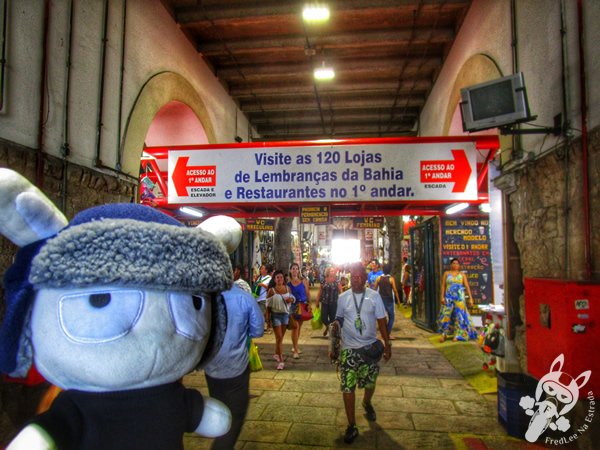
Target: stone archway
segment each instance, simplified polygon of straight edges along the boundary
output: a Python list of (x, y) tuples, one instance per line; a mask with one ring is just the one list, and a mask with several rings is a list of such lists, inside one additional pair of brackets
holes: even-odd
[(180, 102), (188, 106), (194, 113), (203, 127), (209, 143), (216, 143), (215, 132), (206, 107), (200, 96), (190, 83), (181, 75), (171, 72), (162, 72), (151, 77), (142, 88), (133, 107), (126, 126), (123, 146), (122, 171), (136, 177), (139, 172), (140, 158), (148, 131), (153, 120), (163, 106), (171, 102)]

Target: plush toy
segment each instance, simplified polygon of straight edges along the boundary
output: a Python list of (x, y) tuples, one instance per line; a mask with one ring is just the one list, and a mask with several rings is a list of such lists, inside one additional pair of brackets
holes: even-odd
[(0, 232), (21, 247), (5, 276), (6, 312), (0, 334), (0, 371), (14, 377), (26, 375), (33, 363), (46, 379), (63, 390), (46, 413), (36, 417), (11, 442), (8, 449), (183, 449), (183, 432), (194, 432), (207, 437), (219, 436), (229, 429), (231, 418), (229, 410), (215, 399), (203, 398), (198, 391), (184, 388), (180, 379), (216, 353), (223, 339), (226, 323), (224, 304), (219, 294), (232, 286), (231, 264), (225, 248), (212, 234), (201, 229), (185, 227), (172, 218), (150, 207), (134, 204), (114, 204), (95, 207), (77, 214), (70, 224), (41, 192), (16, 172), (0, 168)]

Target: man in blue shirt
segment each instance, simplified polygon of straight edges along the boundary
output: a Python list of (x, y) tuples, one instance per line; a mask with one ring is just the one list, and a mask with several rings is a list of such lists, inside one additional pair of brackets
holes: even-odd
[(374, 289), (375, 283), (378, 277), (382, 275), (383, 275), (383, 271), (381, 270), (379, 262), (375, 259), (373, 259), (370, 263), (371, 270), (368, 275), (367, 281), (369, 286), (369, 288)]
[(230, 290), (223, 292), (227, 314), (227, 330), (222, 346), (217, 354), (204, 368), (208, 388), (210, 395), (226, 404), (232, 412), (232, 423), (229, 432), (213, 441), (212, 449), (233, 449), (241, 430), (249, 404), (249, 382), (250, 376), (247, 339), (263, 336), (264, 324), (264, 317), (262, 312), (253, 296), (234, 285)]

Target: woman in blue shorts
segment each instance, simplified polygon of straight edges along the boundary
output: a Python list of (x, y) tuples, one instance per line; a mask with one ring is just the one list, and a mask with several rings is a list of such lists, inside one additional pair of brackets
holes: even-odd
[(274, 359), (278, 362), (277, 370), (284, 370), (284, 361), (282, 351), (282, 344), (289, 319), (289, 304), (293, 302), (294, 298), (291, 294), (289, 289), (285, 282), (284, 273), (280, 270), (276, 270), (273, 274), (274, 286), (268, 290), (266, 302), (267, 306), (266, 312), (267, 320), (271, 324), (276, 339)]

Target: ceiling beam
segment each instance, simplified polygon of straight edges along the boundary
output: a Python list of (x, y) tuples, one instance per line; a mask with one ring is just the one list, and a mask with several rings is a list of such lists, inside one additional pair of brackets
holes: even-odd
[[(425, 58), (364, 58), (360, 59), (331, 61), (331, 65), (336, 72), (336, 77), (341, 76), (350, 71), (349, 76), (358, 77), (362, 74), (376, 76), (379, 71), (389, 77), (393, 74), (399, 75), (412, 68), (413, 74), (421, 72), (428, 73), (437, 68), (441, 65), (441, 59), (436, 57), (427, 57)], [(228, 80), (241, 78), (242, 74), (246, 77), (261, 76), (298, 76), (298, 74), (312, 75), (312, 67), (309, 60), (299, 63), (294, 62), (290, 63), (283, 62), (264, 65), (248, 64), (222, 67), (217, 70), (217, 76)]]
[[(254, 101), (240, 102), (240, 108), (244, 113), (274, 111), (281, 111), (279, 112), (313, 109), (317, 107), (316, 99), (308, 97), (298, 98), (291, 97), (287, 98), (267, 99), (261, 98), (259, 102)], [(341, 109), (368, 108), (366, 109), (389, 108), (392, 106), (393, 96), (373, 96), (361, 98), (350, 98), (324, 103), (323, 107), (324, 111), (330, 108), (336, 110)], [(423, 107), (425, 100), (424, 96), (411, 96), (411, 97), (399, 99), (396, 103), (398, 107)]]
[(387, 123), (383, 124), (371, 123), (353, 123), (355, 124), (341, 123), (327, 124), (324, 131), (320, 124), (310, 124), (298, 123), (288, 126), (275, 126), (271, 124), (265, 127), (258, 127), (258, 133), (261, 135), (300, 136), (313, 135), (311, 136), (326, 135), (348, 136), (350, 134), (359, 135), (368, 134), (372, 135), (393, 134), (400, 132), (406, 133), (411, 131), (414, 124), (414, 120), (397, 122), (388, 130)]
[[(230, 84), (229, 89), (229, 94), (233, 97), (240, 99), (252, 97), (256, 95), (265, 96), (270, 96), (289, 95), (291, 91), (300, 94), (306, 94), (314, 92), (312, 84), (284, 83), (276, 84), (272, 83), (266, 84), (253, 84), (247, 83), (246, 85), (240, 84)], [(398, 81), (396, 77), (391, 77), (387, 80), (369, 81), (362, 82), (358, 80), (345, 82), (323, 83), (318, 85), (319, 94), (340, 93), (347, 93), (351, 92), (359, 95), (364, 94), (387, 92), (395, 92), (398, 88)], [(423, 93), (429, 91), (432, 87), (432, 82), (428, 79), (421, 79), (417, 80), (409, 80), (401, 82), (399, 92), (405, 92), (414, 91)]]
[(416, 136), (417, 133), (411, 129), (403, 130), (383, 130), (369, 131), (362, 129), (356, 129), (352, 131), (349, 130), (342, 133), (340, 132), (332, 135), (323, 133), (322, 130), (318, 133), (314, 134), (298, 134), (292, 133), (270, 134), (262, 136), (253, 140), (256, 142), (264, 141), (268, 142), (285, 141), (290, 141), (330, 139), (341, 139), (364, 138), (393, 137), (397, 137)]
[[(203, 0), (201, 6), (182, 6), (175, 9), (177, 21), (184, 24), (204, 22), (209, 18), (214, 21), (239, 20), (256, 20), (260, 18), (267, 18), (275, 16), (288, 15), (301, 16), (300, 3), (295, 0), (263, 0), (259, 2), (251, 2), (245, 3), (237, 1), (209, 0)], [(336, 14), (359, 13), (365, 10), (389, 9), (398, 10), (396, 12), (405, 14), (416, 8), (418, 2), (414, 0), (369, 0), (366, 7), (364, 0), (345, 0), (341, 2), (335, 2), (332, 8)], [(424, 0), (422, 5), (423, 15), (430, 10), (438, 10), (441, 6), (446, 13), (450, 13), (454, 10), (463, 8), (471, 2), (467, 0), (446, 0), (440, 5), (439, 0)]]
[[(330, 51), (347, 48), (360, 49), (366, 50), (372, 47), (393, 46), (400, 46), (409, 42), (413, 45), (422, 44), (440, 44), (452, 42), (455, 37), (455, 31), (450, 28), (445, 29), (427, 30), (419, 30), (413, 31), (409, 29), (381, 31), (364, 31), (360, 32), (331, 34), (319, 37), (310, 37), (310, 43), (313, 48)], [(293, 35), (289, 36), (279, 36), (275, 38), (254, 38), (206, 42), (199, 42), (196, 48), (198, 52), (210, 57), (228, 55), (226, 54), (260, 53), (278, 51), (290, 51), (303, 52), (306, 45), (306, 39), (304, 35)]]
[[(317, 116), (318, 111), (316, 110), (295, 111), (289, 114), (285, 112), (280, 111), (269, 113), (249, 113), (248, 117), (254, 126), (266, 125), (281, 125), (292, 126), (296, 123), (311, 124), (315, 124), (320, 123), (320, 117)], [(344, 110), (330, 111), (328, 108), (323, 110), (324, 119), (326, 123), (330, 123), (333, 119), (336, 123), (365, 123), (373, 121), (389, 120), (391, 113), (391, 108), (380, 108), (378, 109)], [(398, 108), (394, 114), (395, 120), (407, 119), (414, 121), (418, 116), (419, 111), (418, 108)]]

